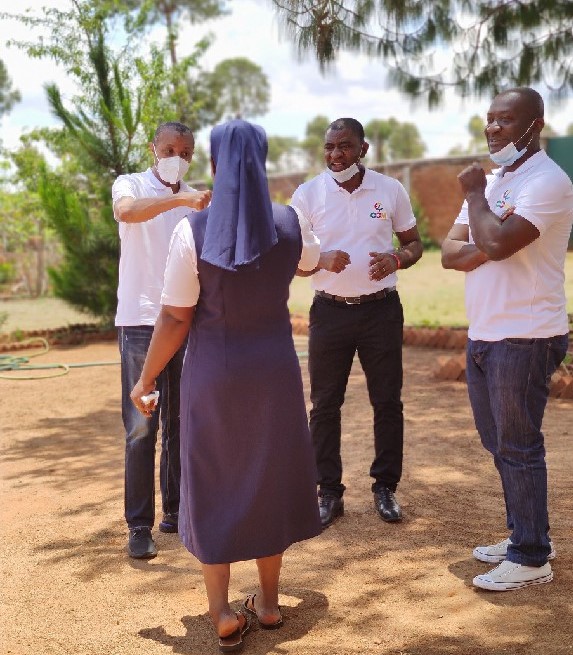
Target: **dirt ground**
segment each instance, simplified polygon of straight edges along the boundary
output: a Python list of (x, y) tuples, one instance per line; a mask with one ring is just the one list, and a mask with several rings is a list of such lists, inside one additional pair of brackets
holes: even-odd
[[(346, 487), (346, 516), (316, 539), (291, 547), (284, 558), (281, 602), (286, 625), (278, 631), (253, 630), (246, 638), (245, 651), (254, 655), (446, 655), (557, 655), (573, 653), (573, 538), (572, 466), (573, 402), (550, 400), (545, 423), (550, 481), (550, 511), (557, 554), (554, 583), (508, 593), (480, 592), (471, 586), (472, 577), (491, 568), (472, 559), (471, 550), (477, 543), (491, 543), (505, 537), (500, 486), (491, 461), (479, 444), (470, 414), (465, 384), (434, 381), (431, 373), (440, 351), (406, 347), (404, 400), (406, 421), (405, 468), (398, 494), (406, 516), (401, 524), (384, 524), (373, 509), (368, 470), (372, 455), (371, 412), (360, 367), (353, 369), (343, 416), (343, 455)], [(206, 612), (206, 601), (199, 564), (173, 535), (155, 533), (160, 555), (151, 561), (136, 561), (125, 556), (126, 532), (123, 516), (123, 441), (120, 408), (119, 366), (76, 367), (63, 377), (42, 381), (0, 381), (2, 415), (0, 435), (2, 505), (0, 510), (2, 595), (1, 626), (1, 655), (209, 655), (219, 652)], [(114, 343), (53, 350), (35, 362), (92, 363), (118, 360)], [(237, 608), (248, 592), (256, 591), (254, 562), (233, 565), (230, 597)]]

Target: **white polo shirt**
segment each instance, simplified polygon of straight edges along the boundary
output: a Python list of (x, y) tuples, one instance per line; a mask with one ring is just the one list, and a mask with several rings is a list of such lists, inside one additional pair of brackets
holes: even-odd
[[(145, 325), (154, 326), (160, 310), (160, 302), (165, 268), (171, 237), (176, 226), (193, 209), (182, 206), (167, 211), (147, 221), (139, 223), (118, 222), (121, 245), (119, 268), (118, 303), (115, 321), (116, 326), (134, 326)], [(114, 206), (121, 197), (130, 197), (135, 199), (173, 196), (172, 188), (161, 183), (149, 168), (146, 172), (118, 176), (112, 187), (112, 198)], [(180, 191), (194, 191), (181, 181)]]
[(351, 264), (339, 274), (320, 270), (312, 276), (312, 288), (336, 295), (351, 297), (372, 293), (396, 285), (397, 277), (394, 273), (379, 281), (371, 281), (368, 276), (369, 270), (370, 252), (390, 252), (394, 250), (392, 240), (393, 232), (403, 232), (415, 227), (416, 222), (407, 192), (397, 179), (366, 169), (361, 186), (351, 194), (341, 187), (325, 172), (298, 187), (292, 197), (291, 204), (306, 216), (321, 245), (321, 251), (342, 250), (350, 255)]
[[(197, 258), (192, 229), (187, 219), (179, 223), (174, 231), (170, 246), (165, 273), (164, 286), (161, 298), (161, 304), (179, 307), (191, 307), (196, 305), (199, 297), (200, 289), (200, 283), (197, 266)], [(302, 238), (302, 251), (298, 266), (302, 270), (310, 271), (316, 267), (320, 254), (320, 243), (310, 228), (310, 223), (297, 211)]]
[[(465, 298), (469, 329), (468, 334), (471, 340), (497, 341), (506, 338), (546, 338), (569, 333), (564, 286), (564, 263), (573, 221), (573, 184), (564, 171), (541, 150), (527, 160), (513, 172), (500, 175), (501, 169), (494, 170), (487, 178), (485, 194), (491, 210), (500, 218), (510, 207), (518, 215), (529, 221), (538, 229), (540, 236), (530, 244), (503, 261), (489, 261), (466, 274)], [(455, 223), (469, 225), (467, 202), (465, 202)], [(470, 243), (474, 242), (470, 230)]]

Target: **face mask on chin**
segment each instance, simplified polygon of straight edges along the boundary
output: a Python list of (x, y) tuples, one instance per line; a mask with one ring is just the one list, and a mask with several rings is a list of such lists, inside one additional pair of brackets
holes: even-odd
[(166, 158), (159, 158), (154, 148), (154, 152), (158, 160), (156, 166), (157, 172), (162, 181), (174, 186), (181, 180), (188, 170), (191, 164), (179, 156), (175, 156)]
[(349, 180), (360, 171), (356, 163), (354, 163), (346, 169), (338, 172), (334, 171), (327, 167), (326, 171), (333, 179), (339, 183), (343, 183)]
[[(496, 165), (506, 167), (511, 166), (526, 153), (527, 149), (533, 138), (533, 135), (530, 140), (524, 148), (518, 151), (514, 142), (511, 142), (495, 153), (489, 153), (490, 158)], [(535, 122), (534, 120), (521, 137), (517, 141), (521, 140), (531, 128)]]

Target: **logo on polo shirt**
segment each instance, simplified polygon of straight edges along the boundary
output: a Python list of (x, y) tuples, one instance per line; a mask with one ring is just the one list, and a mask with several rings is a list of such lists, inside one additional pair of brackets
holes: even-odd
[(503, 192), (502, 198), (497, 200), (495, 204), (496, 207), (500, 209), (504, 209), (509, 205), (508, 201), (510, 196), (510, 191), (509, 189)]
[(499, 215), (502, 222), (509, 217), (513, 213), (515, 206), (510, 203), (510, 198), (511, 192), (509, 189), (503, 192), (502, 198), (498, 199), (495, 204), (495, 207), (500, 210)]
[(376, 202), (374, 205), (374, 211), (370, 213), (370, 217), (376, 219), (385, 220), (389, 219), (388, 218), (387, 214), (380, 202)]

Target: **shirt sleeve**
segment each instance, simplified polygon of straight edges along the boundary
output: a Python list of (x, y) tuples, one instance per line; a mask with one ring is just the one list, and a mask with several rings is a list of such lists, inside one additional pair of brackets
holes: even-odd
[(414, 215), (409, 197), (404, 187), (397, 181), (397, 190), (395, 215), (393, 218), (393, 230), (397, 233), (406, 231), (416, 226), (416, 219)]
[(135, 190), (135, 186), (129, 175), (120, 175), (114, 182), (112, 186), (112, 200), (114, 211), (114, 219), (119, 222), (119, 220), (115, 213), (115, 205), (117, 201), (123, 197), (137, 198), (137, 194)]
[(469, 225), (469, 220), (468, 205), (467, 200), (464, 200), (458, 216), (454, 222), (456, 224)]
[(302, 250), (298, 268), (304, 271), (311, 271), (315, 269), (318, 263), (320, 255), (320, 241), (314, 233), (310, 221), (301, 210), (297, 206), (291, 205), (298, 217), (302, 239)]
[(191, 307), (197, 304), (200, 288), (197, 265), (197, 256), (191, 226), (186, 218), (179, 222), (172, 235), (164, 277), (164, 285), (161, 300), (161, 305), (169, 305), (177, 307)]
[(515, 208), (514, 213), (524, 218), (536, 227), (542, 236), (550, 225), (563, 214), (564, 200), (569, 195), (569, 205), (571, 201), (571, 183), (566, 176), (553, 176), (546, 174), (537, 176), (526, 184), (514, 201)]

